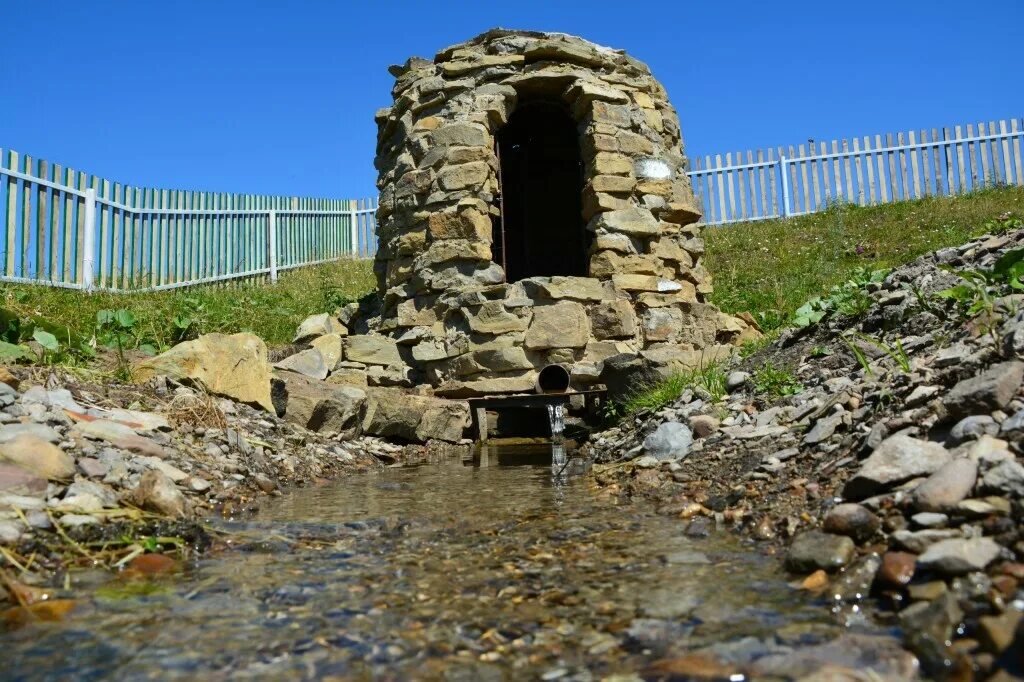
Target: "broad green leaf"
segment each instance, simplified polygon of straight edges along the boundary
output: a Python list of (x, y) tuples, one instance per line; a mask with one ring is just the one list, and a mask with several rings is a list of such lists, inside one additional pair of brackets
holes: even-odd
[(135, 316), (128, 310), (124, 309), (120, 309), (115, 312), (116, 321), (122, 328), (129, 329), (135, 325)]
[(36, 329), (33, 334), (33, 339), (44, 349), (52, 352), (58, 350), (59, 346), (59, 342), (55, 336), (49, 332), (40, 329)]
[(0, 362), (15, 362), (24, 359), (34, 359), (32, 353), (25, 347), (17, 344), (13, 344), (5, 341), (0, 341)]
[(115, 318), (114, 311), (107, 309), (103, 309), (96, 312), (97, 325), (105, 325), (109, 324), (113, 322)]

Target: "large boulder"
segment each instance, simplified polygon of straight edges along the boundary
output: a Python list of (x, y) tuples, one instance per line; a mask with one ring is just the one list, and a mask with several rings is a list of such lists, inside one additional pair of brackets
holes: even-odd
[(133, 367), (133, 377), (136, 382), (144, 382), (158, 376), (166, 376), (179, 381), (200, 385), (212, 393), (273, 411), (270, 390), (271, 371), (266, 345), (259, 337), (248, 333), (228, 335), (216, 333), (201, 336), (194, 340), (181, 343), (162, 354), (139, 362)]
[(456, 442), (461, 439), (464, 431), (471, 423), (468, 403), (429, 396), (409, 394), (398, 389), (372, 388), (367, 391), (368, 401), (362, 426), (364, 432), (377, 436), (397, 438), (412, 442), (425, 442), (429, 440)]
[(280, 371), (275, 374), (275, 401), (281, 409), (282, 416), (288, 421), (313, 431), (355, 434), (360, 426), (360, 420), (367, 396), (365, 391), (354, 386), (339, 384), (329, 384), (295, 372)]

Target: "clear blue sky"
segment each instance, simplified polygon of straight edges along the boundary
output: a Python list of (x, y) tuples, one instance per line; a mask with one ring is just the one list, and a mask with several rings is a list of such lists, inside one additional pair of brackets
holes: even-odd
[(689, 156), (784, 144), (1024, 115), (1024, 91), (1020, 57), (1024, 31), (1024, 1), (998, 0), (976, 4), (941, 0), (891, 0), (768, 2), (748, 0), (590, 1), (365, 2), (279, 2), (200, 0), (153, 2), (2, 0), (0, 12), (0, 145), (130, 184), (169, 188), (339, 197), (374, 194), (375, 109), (389, 104), (392, 79), (385, 68), (412, 55), (432, 56), (438, 49), (496, 26), (562, 31), (625, 50), (649, 64), (678, 107)]

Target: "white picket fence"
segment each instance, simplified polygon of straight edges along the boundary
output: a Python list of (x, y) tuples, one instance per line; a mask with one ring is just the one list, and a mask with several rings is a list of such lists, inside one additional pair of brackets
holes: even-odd
[(934, 196), (948, 196), (1000, 185), (1024, 184), (1024, 159), (1021, 149), (1024, 132), (1024, 118), (992, 122), (901, 133), (858, 137), (848, 140), (800, 144), (762, 150), (720, 154), (693, 159), (693, 168), (688, 174), (704, 209), (704, 223), (712, 225), (795, 216), (819, 211), (838, 201), (864, 206)]
[(229, 194), (147, 189), (125, 186), (0, 148), (0, 281), (41, 284), (87, 290), (152, 291), (245, 278), (266, 277), (275, 282), (280, 271), (348, 257), (371, 257), (376, 249), (375, 223), (376, 199), (351, 200)]

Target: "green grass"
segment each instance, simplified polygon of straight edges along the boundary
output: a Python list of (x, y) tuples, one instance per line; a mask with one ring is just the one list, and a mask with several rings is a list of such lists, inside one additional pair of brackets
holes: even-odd
[(299, 268), (282, 273), (276, 285), (260, 282), (194, 287), (163, 292), (118, 294), (98, 293), (87, 295), (75, 290), (25, 285), (0, 284), (0, 306), (20, 316), (37, 318), (68, 328), (74, 333), (89, 339), (95, 330), (97, 312), (104, 309), (126, 309), (135, 316), (133, 333), (135, 344), (152, 344), (159, 349), (171, 346), (180, 332), (171, 321), (180, 316), (191, 320), (189, 335), (216, 332), (232, 333), (242, 331), (255, 332), (271, 346), (290, 343), (298, 323), (311, 314), (331, 312), (346, 303), (358, 299), (375, 288), (371, 261), (345, 260), (306, 268)]
[(611, 404), (611, 417), (630, 417), (642, 411), (654, 412), (674, 402), (688, 389), (702, 388), (709, 393), (713, 402), (719, 402), (726, 394), (726, 376), (719, 365), (715, 364), (701, 368), (675, 374), (663, 380), (648, 384), (637, 389), (620, 402)]
[(710, 300), (728, 312), (750, 311), (767, 331), (788, 325), (798, 306), (846, 280), (857, 267), (892, 268), (932, 250), (960, 244), (991, 229), (985, 224), (1002, 213), (1024, 214), (1024, 186), (988, 189), (952, 198), (933, 198), (868, 207), (837, 205), (820, 213), (783, 220), (748, 222), (704, 230), (707, 252), (705, 265), (714, 278), (714, 293)]

